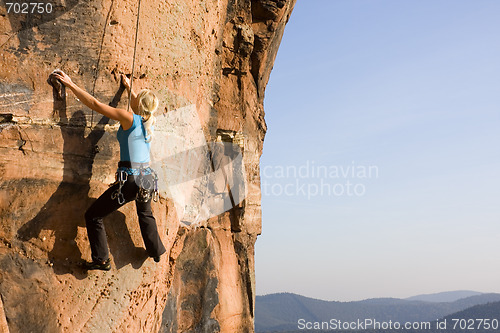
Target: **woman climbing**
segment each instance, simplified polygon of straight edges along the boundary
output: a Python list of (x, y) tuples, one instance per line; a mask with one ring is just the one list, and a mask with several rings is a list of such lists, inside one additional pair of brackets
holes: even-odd
[(152, 213), (151, 204), (156, 176), (149, 166), (150, 156), (150, 144), (153, 135), (154, 113), (158, 107), (158, 99), (154, 93), (144, 88), (137, 94), (130, 90), (130, 81), (124, 74), (120, 77), (130, 96), (130, 103), (133, 113), (126, 110), (112, 107), (102, 103), (72, 82), (71, 78), (59, 69), (50, 74), (60, 81), (73, 92), (82, 103), (93, 110), (109, 118), (121, 122), (117, 133), (120, 149), (120, 159), (116, 176), (116, 182), (97, 199), (85, 213), (86, 226), (92, 254), (92, 262), (85, 262), (85, 269), (111, 270), (111, 263), (103, 221), (104, 217), (130, 201), (135, 200), (141, 233), (149, 256), (154, 258), (156, 262), (160, 262), (160, 256), (166, 251), (158, 233), (156, 222)]

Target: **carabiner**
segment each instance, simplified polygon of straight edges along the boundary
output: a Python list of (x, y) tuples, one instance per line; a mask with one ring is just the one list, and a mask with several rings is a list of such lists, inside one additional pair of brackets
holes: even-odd
[(120, 192), (117, 197), (117, 200), (120, 205), (124, 204), (125, 203), (125, 199), (123, 193)]

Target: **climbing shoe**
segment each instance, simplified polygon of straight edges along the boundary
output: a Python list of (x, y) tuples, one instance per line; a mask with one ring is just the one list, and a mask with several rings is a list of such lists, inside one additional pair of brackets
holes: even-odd
[(156, 256), (155, 258), (154, 256), (154, 261), (156, 262), (160, 262), (160, 256)]
[(102, 263), (98, 262), (85, 262), (83, 266), (85, 268), (83, 269), (92, 270), (100, 270), (109, 271), (111, 268), (111, 260), (109, 257), (107, 260)]

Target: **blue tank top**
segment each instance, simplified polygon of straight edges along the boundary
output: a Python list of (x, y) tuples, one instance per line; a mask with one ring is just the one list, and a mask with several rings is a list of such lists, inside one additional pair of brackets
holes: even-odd
[(123, 130), (122, 126), (120, 126), (117, 132), (117, 138), (119, 142), (120, 150), (120, 161), (129, 161), (139, 163), (146, 163), (150, 161), (150, 143), (146, 142), (145, 137), (146, 137), (146, 133), (141, 116), (134, 114), (133, 117), (133, 125), (127, 130)]

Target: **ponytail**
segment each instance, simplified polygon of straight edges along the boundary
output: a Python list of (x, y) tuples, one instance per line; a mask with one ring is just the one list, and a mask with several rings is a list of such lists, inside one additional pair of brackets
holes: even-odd
[(156, 117), (154, 115), (159, 105), (159, 101), (156, 95), (151, 91), (147, 89), (142, 89), (139, 93), (137, 97), (138, 101), (138, 107), (137, 114), (143, 117), (143, 123), (145, 130), (145, 136), (146, 142), (151, 142), (154, 134), (154, 129), (153, 127), (156, 121)]
[(146, 142), (151, 142), (152, 138), (153, 140), (154, 132), (154, 126), (156, 122), (156, 118), (155, 116), (151, 114), (146, 121), (145, 117), (143, 117), (143, 123), (145, 130), (145, 136)]

